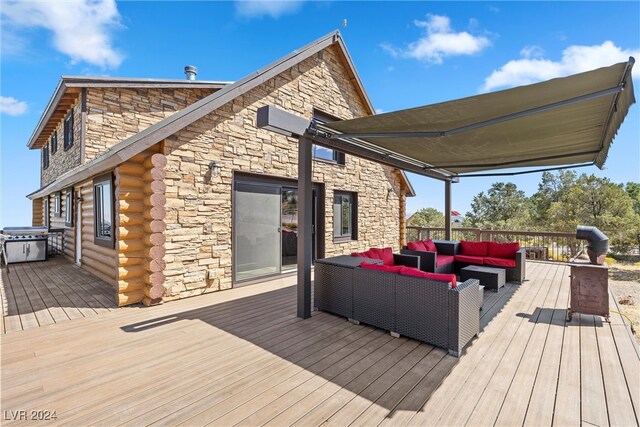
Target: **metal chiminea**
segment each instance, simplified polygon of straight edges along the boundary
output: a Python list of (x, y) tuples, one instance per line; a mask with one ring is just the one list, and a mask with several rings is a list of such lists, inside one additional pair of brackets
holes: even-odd
[(609, 238), (597, 228), (592, 226), (588, 226), (578, 225), (576, 233), (576, 239), (586, 240), (590, 243), (587, 247), (587, 254), (592, 265), (603, 265), (605, 261), (605, 258), (609, 248)]
[(192, 81), (196, 79), (197, 71), (198, 71), (196, 67), (194, 66), (189, 65), (184, 67), (184, 72), (188, 80)]

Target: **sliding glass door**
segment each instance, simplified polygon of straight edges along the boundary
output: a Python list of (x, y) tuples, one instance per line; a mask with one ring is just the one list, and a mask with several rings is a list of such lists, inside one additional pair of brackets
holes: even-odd
[[(298, 209), (298, 190), (294, 187), (272, 183), (236, 181), (234, 200), (234, 261), (235, 281), (242, 281), (293, 270), (297, 267)], [(316, 254), (315, 225), (313, 226), (314, 259)], [(314, 210), (312, 217), (315, 224), (315, 197), (317, 193), (314, 189)]]
[(237, 183), (235, 194), (235, 219), (234, 223), (235, 239), (235, 280), (244, 280), (280, 272), (280, 234), (281, 220), (280, 215), (281, 199), (280, 188), (242, 183)]

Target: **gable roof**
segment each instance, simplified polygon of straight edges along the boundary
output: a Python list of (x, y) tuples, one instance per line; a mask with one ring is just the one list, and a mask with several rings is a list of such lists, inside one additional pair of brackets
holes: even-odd
[[(247, 92), (324, 49), (335, 44), (342, 56), (353, 83), (363, 100), (370, 114), (376, 113), (354, 66), (340, 33), (336, 30), (285, 56), (231, 84), (226, 85), (219, 90), (115, 145), (98, 157), (71, 170), (61, 175), (52, 182), (30, 194), (26, 196), (32, 200), (63, 189), (76, 183), (112, 169), (134, 156), (172, 135), (192, 123), (212, 112), (228, 102)], [(409, 196), (415, 196), (415, 192), (404, 171), (399, 171), (402, 177)]]
[(64, 117), (80, 96), (82, 89), (90, 87), (111, 88), (194, 88), (219, 89), (232, 82), (177, 79), (158, 79), (136, 78), (70, 76), (69, 76), (62, 76), (55, 90), (26, 145), (31, 149), (41, 148), (45, 144), (50, 132), (58, 123), (48, 126), (50, 121), (57, 118)]

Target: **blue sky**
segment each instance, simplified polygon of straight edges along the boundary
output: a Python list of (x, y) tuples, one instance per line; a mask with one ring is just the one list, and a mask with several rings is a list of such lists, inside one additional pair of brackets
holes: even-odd
[[(444, 101), (569, 74), (624, 61), (630, 54), (640, 60), (640, 2), (305, 2), (301, 1), (267, 2), (132, 2), (90, 1), (31, 3), (0, 0), (2, 46), (0, 95), (1, 161), (0, 226), (30, 224), (31, 204), (24, 196), (39, 187), (39, 152), (26, 149), (26, 144), (61, 75), (102, 75), (132, 77), (183, 78), (183, 65), (192, 64), (199, 68), (198, 80), (235, 80), (337, 28), (341, 30), (361, 78), (376, 109), (385, 112)], [(578, 170), (611, 178), (615, 182), (640, 181), (640, 115), (638, 105), (634, 105), (614, 142), (604, 172), (594, 167)], [(467, 212), (474, 195), (500, 180), (514, 182), (529, 195), (536, 191), (540, 174), (517, 177), (465, 179), (454, 186), (453, 209)], [(408, 212), (424, 207), (443, 208), (443, 183), (410, 175), (419, 196), (409, 199)], [(635, 65), (634, 84), (639, 88), (640, 64)]]

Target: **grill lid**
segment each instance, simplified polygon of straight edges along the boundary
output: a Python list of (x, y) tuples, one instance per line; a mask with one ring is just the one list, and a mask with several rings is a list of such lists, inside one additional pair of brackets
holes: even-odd
[(48, 228), (45, 226), (30, 227), (28, 226), (23, 226), (21, 227), (6, 227), (2, 230), (2, 234), (6, 236), (17, 236), (28, 235), (32, 236), (43, 235), (48, 235)]

